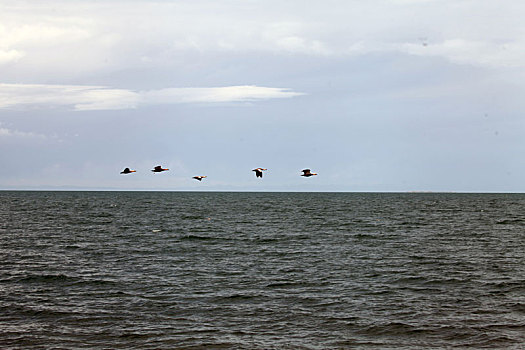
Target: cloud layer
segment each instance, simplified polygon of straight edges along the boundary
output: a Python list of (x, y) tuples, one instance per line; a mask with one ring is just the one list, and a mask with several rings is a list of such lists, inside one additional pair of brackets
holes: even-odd
[(71, 108), (78, 111), (89, 110), (111, 110), (137, 108), (142, 105), (161, 104), (242, 102), (279, 98), (289, 98), (302, 95), (302, 93), (292, 91), (288, 89), (253, 86), (236, 86), (205, 88), (169, 88), (157, 90), (139, 91), (134, 91), (123, 89), (116, 89), (100, 86), (56, 85), (28, 84), (0, 84), (0, 108), (9, 109), (32, 108), (53, 108), (62, 107)]
[(490, 67), (523, 67), (525, 60), (525, 25), (521, 17), (525, 10), (525, 3), (511, 0), (492, 1), (466, 0), (416, 1), (412, 0), (332, 1), (313, 3), (306, 6), (300, 1), (235, 1), (221, 2), (204, 0), (196, 1), (81, 1), (53, 1), (43, 4), (33, 1), (0, 4), (0, 74), (10, 77), (10, 66), (16, 65), (32, 76), (35, 83), (39, 77), (49, 80), (92, 72), (188, 64), (185, 54), (189, 52), (199, 55), (205, 52), (209, 54), (269, 53), (283, 55), (337, 56), (353, 56), (374, 53), (399, 53), (411, 55), (441, 57), (454, 63)]

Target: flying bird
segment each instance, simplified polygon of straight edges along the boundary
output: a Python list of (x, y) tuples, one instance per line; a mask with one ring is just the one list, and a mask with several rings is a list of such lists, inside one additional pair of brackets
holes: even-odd
[(301, 171), (304, 173), (300, 176), (308, 177), (316, 175), (319, 175), (316, 173), (311, 173), (311, 170), (309, 169), (305, 169)]
[(129, 174), (137, 171), (135, 170), (130, 170), (130, 168), (126, 168), (121, 172), (119, 173), (122, 174)]
[(264, 168), (257, 168), (252, 170), (253, 171), (254, 171), (257, 178), (262, 178), (263, 176), (263, 171), (268, 170)]
[(205, 178), (208, 176), (195, 176), (191, 178), (195, 179), (199, 181), (203, 181), (201, 180)]
[(170, 169), (166, 169), (162, 168), (159, 164), (159, 166), (154, 166), (156, 167), (152, 170), (150, 171), (155, 172), (160, 172), (167, 171)]

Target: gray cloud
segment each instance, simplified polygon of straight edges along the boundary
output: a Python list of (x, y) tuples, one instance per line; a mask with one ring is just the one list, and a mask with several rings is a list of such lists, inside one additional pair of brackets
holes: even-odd
[[(400, 53), (409, 55), (442, 57), (454, 63), (493, 67), (522, 67), (525, 60), (525, 26), (521, 15), (525, 10), (525, 3), (507, 0), (497, 2), (468, 0), (419, 1), (394, 0), (390, 1), (330, 1), (302, 6), (302, 2), (246, 1), (221, 2), (209, 1), (186, 1), (178, 2), (156, 1), (111, 1), (102, 3), (93, 1), (50, 1), (44, 6), (34, 2), (26, 2), (2, 6), (0, 13), (0, 73), (9, 78), (10, 66), (14, 63), (32, 75), (32, 84), (43, 78), (56, 79), (65, 76), (72, 77), (94, 71), (110, 71), (129, 68), (143, 69), (147, 67), (189, 64), (181, 56), (182, 52), (232, 53), (255, 52), (285, 55), (338, 56), (353, 56), (374, 53)], [(426, 39), (422, 46), (421, 37)]]

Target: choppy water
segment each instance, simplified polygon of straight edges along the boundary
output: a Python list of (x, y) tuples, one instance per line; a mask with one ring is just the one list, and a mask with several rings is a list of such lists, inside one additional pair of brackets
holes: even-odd
[(0, 349), (83, 349), (229, 349), (484, 348), (524, 349), (525, 340), (525, 194), (378, 194), (336, 193), (156, 193), (134, 192), (0, 192)]

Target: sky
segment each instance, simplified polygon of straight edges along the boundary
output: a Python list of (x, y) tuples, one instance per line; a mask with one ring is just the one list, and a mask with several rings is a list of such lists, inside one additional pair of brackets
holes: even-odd
[[(345, 191), (400, 192), (409, 191), (525, 192), (525, 2), (518, 0), (368, 0), (286, 1), (262, 0), (194, 0), (18, 1), (0, 0), (0, 190), (157, 190), (180, 191)], [(149, 170), (158, 164), (171, 170), (156, 175)], [(256, 179), (252, 168), (268, 168), (262, 179)], [(299, 176), (306, 167), (320, 175), (307, 178)], [(132, 174), (120, 175), (125, 166), (138, 171)], [(201, 183), (191, 178), (196, 175), (208, 175)]]

